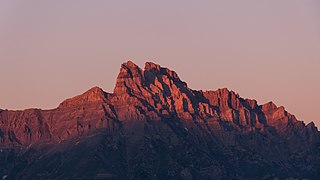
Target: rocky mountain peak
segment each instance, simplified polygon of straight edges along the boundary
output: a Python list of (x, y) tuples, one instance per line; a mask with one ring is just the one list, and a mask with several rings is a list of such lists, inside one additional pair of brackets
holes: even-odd
[(172, 79), (180, 81), (180, 80), (176, 72), (164, 67), (161, 67), (160, 65), (150, 62), (146, 62), (145, 65), (145, 72), (150, 72), (155, 74), (153, 75), (160, 75), (170, 77)]
[(122, 66), (124, 66), (131, 69), (132, 68), (139, 68), (138, 65), (136, 65), (133, 61), (129, 60), (128, 61), (123, 63)]
[(171, 88), (180, 87), (187, 87), (186, 83), (181, 81), (176, 72), (171, 70), (167, 68), (161, 67), (160, 65), (150, 62), (146, 62), (144, 70), (131, 61), (122, 64), (120, 70), (116, 83), (116, 87), (114, 89), (114, 94), (118, 95), (127, 94), (132, 94), (136, 93), (140, 94), (146, 92), (141, 92), (145, 90), (153, 91), (155, 87), (162, 89), (160, 90), (170, 91)]
[(78, 106), (93, 103), (101, 102), (105, 101), (106, 97), (106, 93), (99, 87), (93, 87), (84, 93), (80, 95), (68, 99), (62, 102), (59, 106), (59, 108), (67, 107)]
[(118, 95), (130, 93), (131, 89), (138, 89), (139, 86), (142, 86), (143, 80), (143, 70), (138, 66), (131, 61), (129, 61), (127, 62), (122, 64), (116, 81), (116, 85), (114, 89), (114, 94)]
[[(94, 87), (82, 94), (66, 100), (61, 103), (58, 108), (49, 110), (33, 109), (21, 111), (0, 110), (0, 144), (1, 148), (0, 159), (1, 163), (0, 178), (9, 175), (8, 179), (56, 179), (57, 174), (61, 175), (60, 179), (84, 178), (89, 179), (158, 179), (283, 179), (291, 177), (314, 179), (319, 179), (319, 153), (320, 135), (314, 123), (305, 124), (298, 120), (281, 106), (277, 106), (272, 102), (259, 106), (256, 100), (242, 98), (239, 94), (225, 88), (212, 91), (199, 91), (190, 89), (186, 83), (182, 81), (174, 71), (151, 62), (146, 62), (143, 70), (131, 61), (121, 64), (120, 70), (113, 93), (107, 93), (98, 87)], [(21, 149), (17, 153), (10, 152)], [(54, 173), (48, 173), (55, 169)]]
[(279, 108), (275, 105), (275, 103), (271, 101), (262, 105), (261, 106), (262, 110), (265, 112)]
[(129, 61), (127, 62), (122, 64), (120, 70), (119, 74), (118, 75), (117, 80), (120, 79), (120, 80), (123, 79), (131, 79), (142, 76), (142, 69), (137, 65), (131, 61)]
[(161, 66), (158, 64), (156, 64), (152, 62), (146, 62), (145, 65), (144, 71), (145, 69), (145, 71), (149, 71), (153, 69), (153, 70), (160, 71), (161, 70)]

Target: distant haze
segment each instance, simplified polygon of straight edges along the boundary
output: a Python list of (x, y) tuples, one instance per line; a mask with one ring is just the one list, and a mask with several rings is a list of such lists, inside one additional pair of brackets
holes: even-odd
[(278, 105), (283, 105), (287, 110), (306, 122), (314, 121), (320, 127), (320, 114), (319, 110), (320, 92), (320, 0), (258, 0), (185, 1), (127, 1), (69, 0), (39, 1), (31, 0), (1, 0), (0, 5), (0, 109), (54, 108), (65, 99), (79, 94), (94, 86), (99, 86), (108, 92), (112, 92), (121, 63), (130, 59), (143, 68), (145, 61), (152, 61), (176, 71), (182, 80), (186, 81), (193, 89), (214, 90), (224, 86), (238, 93), (243, 97), (257, 99), (260, 104), (273, 101)]

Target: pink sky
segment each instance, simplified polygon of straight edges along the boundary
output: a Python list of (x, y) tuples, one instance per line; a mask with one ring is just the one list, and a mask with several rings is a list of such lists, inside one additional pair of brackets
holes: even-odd
[(273, 100), (278, 105), (284, 105), (287, 110), (306, 122), (315, 121), (320, 127), (320, 114), (318, 109), (320, 100), (320, 4), (318, 0), (278, 0), (258, 1), (254, 0), (188, 1), (94, 1), (73, 0), (68, 1), (2, 0), (0, 6), (0, 109), (23, 109), (32, 107), (53, 108), (66, 98), (79, 94), (96, 85), (109, 92), (113, 90), (116, 77), (122, 62), (131, 59), (141, 66), (147, 61), (152, 61), (175, 70), (191, 88), (209, 90), (226, 87), (237, 92), (243, 97), (257, 99), (260, 104)]

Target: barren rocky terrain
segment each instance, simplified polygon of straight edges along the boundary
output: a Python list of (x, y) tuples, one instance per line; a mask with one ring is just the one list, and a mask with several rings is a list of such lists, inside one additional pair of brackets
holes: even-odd
[(187, 84), (179, 78), (176, 72), (147, 61), (143, 70), (132, 62), (129, 61), (121, 65), (120, 72), (116, 80), (116, 85), (112, 93), (104, 92), (100, 87), (95, 87), (80, 95), (63, 101), (57, 108), (49, 110), (31, 109), (20, 111), (0, 110), (0, 178), (7, 179), (272, 179), (277, 178), (320, 179), (320, 145), (319, 132), (313, 123), (306, 124), (298, 120), (283, 107), (279, 107), (272, 102), (260, 106), (256, 100), (242, 98), (236, 93), (225, 88), (214, 91), (198, 91), (190, 89)]

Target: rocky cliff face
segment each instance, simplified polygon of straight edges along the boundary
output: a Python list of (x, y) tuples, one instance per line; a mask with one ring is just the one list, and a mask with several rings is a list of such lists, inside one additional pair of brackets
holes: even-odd
[[(272, 102), (262, 105), (258, 105), (256, 100), (244, 99), (234, 92), (227, 89), (220, 89), (216, 91), (196, 91), (189, 88), (186, 83), (181, 80), (175, 72), (148, 61), (143, 70), (132, 62), (122, 64), (113, 93), (108, 93), (97, 87), (92, 88), (83, 94), (66, 100), (55, 109), (49, 110), (32, 109), (23, 111), (16, 111), (0, 110), (0, 136), (3, 162), (1, 166), (0, 175), (16, 178), (34, 178), (57, 179), (61, 178), (142, 179), (163, 179), (178, 178), (182, 179), (225, 178), (240, 179), (273, 178), (277, 177), (284, 178), (290, 177), (303, 178), (320, 178), (320, 165), (314, 160), (319, 160), (319, 132), (313, 123), (306, 125), (289, 113), (282, 107), (278, 107)], [(21, 167), (27, 163), (31, 166)], [(119, 168), (125, 170), (119, 173)], [(52, 163), (46, 164), (49, 159)], [(73, 164), (78, 161), (83, 163)]]

